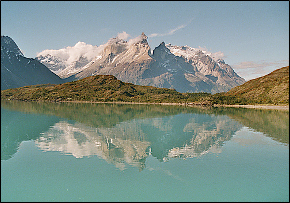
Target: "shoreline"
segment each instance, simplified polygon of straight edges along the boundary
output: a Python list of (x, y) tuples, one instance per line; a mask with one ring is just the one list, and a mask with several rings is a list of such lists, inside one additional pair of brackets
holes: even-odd
[(246, 108), (263, 109), (267, 109), (284, 110), (289, 111), (289, 105), (276, 105), (264, 104), (260, 104), (262, 105), (256, 104), (258, 105), (213, 105), (216, 107), (222, 106), (223, 107), (227, 107), (242, 108)]
[[(289, 111), (289, 105), (281, 105), (263, 104), (258, 104), (256, 105), (214, 105), (211, 107), (227, 107), (242, 108), (246, 108), (263, 109), (267, 109), (284, 110)], [(183, 106), (200, 107), (208, 107), (211, 105), (207, 105), (188, 103), (159, 103), (133, 102), (100, 102), (82, 101), (59, 101), (62, 102), (81, 103), (108, 103), (127, 104), (149, 104), (168, 105), (178, 105)]]
[[(198, 107), (225, 107), (242, 108), (261, 109), (280, 110), (290, 111), (289, 110), (289, 105), (277, 105), (267, 104), (247, 105), (208, 105), (189, 103), (157, 103), (151, 102), (153, 103), (147, 102), (121, 102), (123, 101), (117, 102), (105, 102), (99, 101), (101, 102), (93, 101), (58, 101), (52, 102), (54, 101), (50, 101), (48, 102), (59, 103), (102, 103), (121, 104), (145, 104), (164, 105), (177, 105), (181, 106)], [(44, 102), (42, 101), (31, 101), (34, 102)], [(28, 102), (30, 101), (25, 101)]]

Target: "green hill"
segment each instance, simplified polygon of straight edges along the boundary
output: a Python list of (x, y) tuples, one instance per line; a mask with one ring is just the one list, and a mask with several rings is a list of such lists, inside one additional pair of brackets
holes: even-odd
[(97, 76), (92, 76), (79, 80), (58, 85), (50, 85), (52, 84), (27, 86), (11, 89), (1, 91), (1, 99), (12, 100), (35, 101), (51, 101), (55, 102), (66, 101), (80, 101), (103, 102), (138, 102), (161, 103), (161, 102), (168, 103), (178, 103), (193, 102), (204, 96), (211, 95), (210, 93), (180, 93), (173, 89), (162, 88), (158, 88), (150, 86), (145, 86), (135, 85), (131, 83), (126, 83), (119, 80), (114, 76), (110, 75), (95, 75)]
[(187, 103), (203, 105), (209, 105), (218, 104), (222, 105), (241, 104), (270, 104), (289, 105), (289, 66), (287, 66), (276, 70), (265, 76), (254, 79), (234, 88), (227, 92), (214, 94), (206, 93), (180, 93), (173, 89), (163, 88), (159, 88), (151, 86), (147, 86), (135, 85), (131, 83), (126, 83), (119, 80), (114, 76), (110, 75), (100, 75), (92, 76), (79, 80), (62, 84), (56, 85), (49, 84), (41, 85), (26, 86), (18, 88), (3, 90), (1, 92), (1, 99), (10, 100), (35, 101), (49, 101), (53, 102), (72, 101), (107, 102), (131, 102), (154, 103)]
[(289, 66), (287, 66), (276, 70), (264, 76), (251, 80), (247, 82), (242, 85), (235, 87), (225, 93), (220, 93), (213, 95), (214, 103), (221, 104), (289, 104)]

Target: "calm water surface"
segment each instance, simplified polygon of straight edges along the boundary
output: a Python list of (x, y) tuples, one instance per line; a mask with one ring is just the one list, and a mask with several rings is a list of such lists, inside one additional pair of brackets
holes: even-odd
[(191, 201), (289, 201), (289, 111), (224, 108), (199, 108), (172, 106), (150, 105), (93, 104), (43, 104), (24, 102), (13, 102), (1, 101), (1, 201)]

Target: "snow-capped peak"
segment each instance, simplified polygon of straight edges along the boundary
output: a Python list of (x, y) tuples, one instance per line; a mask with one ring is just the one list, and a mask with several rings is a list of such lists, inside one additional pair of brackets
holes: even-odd
[(1, 51), (5, 46), (6, 51), (11, 52), (12, 52), (17, 55), (24, 56), (24, 55), (17, 45), (16, 44), (10, 37), (6, 36), (1, 36)]
[(200, 47), (198, 48), (193, 48), (186, 45), (184, 46), (180, 46), (172, 45), (169, 43), (170, 44), (166, 44), (166, 46), (170, 51), (172, 53), (177, 56), (181, 56), (189, 60), (193, 59), (197, 54), (201, 52), (202, 53), (207, 56), (209, 56), (214, 60), (216, 61), (223, 58), (224, 56), (225, 55), (221, 52), (212, 53), (210, 52), (205, 48)]
[(86, 42), (81, 42), (79, 41), (72, 47), (69, 46), (65, 48), (57, 50), (45, 50), (37, 54), (37, 58), (48, 56), (53, 56), (57, 58), (59, 59), (57, 60), (63, 61), (68, 65), (69, 65), (73, 62), (77, 61), (78, 60), (82, 57), (89, 59), (87, 60), (92, 60), (94, 57), (100, 53), (100, 49), (98, 46), (94, 46), (89, 44), (84, 43)]

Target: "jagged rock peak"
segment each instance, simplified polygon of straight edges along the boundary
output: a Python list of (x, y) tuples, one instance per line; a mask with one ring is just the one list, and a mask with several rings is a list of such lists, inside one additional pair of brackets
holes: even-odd
[(144, 34), (146, 33), (142, 32), (141, 37), (141, 43), (144, 44), (148, 44), (147, 39), (149, 38)]
[(156, 47), (155, 48), (153, 51), (154, 54), (154, 51), (158, 50), (159, 51), (164, 51), (168, 53), (170, 53), (170, 51), (166, 46), (164, 41), (162, 42)]
[(126, 41), (122, 39), (120, 39), (117, 37), (109, 39), (108, 44), (121, 44), (126, 43)]
[(217, 62), (220, 63), (225, 64), (225, 61), (222, 59), (218, 59)]
[(145, 32), (141, 32), (143, 33), (135, 38), (131, 39), (128, 41), (128, 45), (135, 45), (140, 46), (140, 45), (144, 47), (145, 46), (149, 45), (147, 41), (147, 37), (148, 38), (144, 33)]
[(8, 36), (6, 36), (2, 35), (1, 38), (1, 44), (3, 47), (3, 43), (7, 44), (11, 44), (9, 43), (13, 42), (11, 43), (15, 42)]
[(154, 48), (156, 49), (163, 50), (167, 48), (168, 47), (166, 47), (164, 42), (162, 42), (156, 47)]
[(17, 56), (18, 55), (24, 56), (22, 52), (14, 41), (13, 39), (8, 36), (1, 36), (1, 50), (6, 49), (6, 51), (14, 52)]

